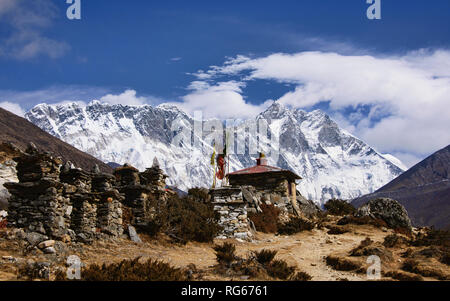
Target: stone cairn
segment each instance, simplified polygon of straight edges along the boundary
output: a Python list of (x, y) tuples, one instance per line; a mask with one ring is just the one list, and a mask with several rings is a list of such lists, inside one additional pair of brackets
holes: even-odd
[(103, 233), (115, 236), (119, 236), (123, 234), (122, 219), (122, 202), (124, 198), (115, 187), (115, 178), (113, 175), (102, 173), (99, 170), (97, 165), (93, 170), (92, 185), (92, 192), (97, 203), (97, 228)]
[(114, 173), (118, 185), (118, 190), (125, 196), (124, 205), (129, 209), (131, 216), (130, 224), (137, 226), (145, 226), (153, 218), (159, 204), (165, 201), (165, 182), (166, 176), (160, 168), (154, 163), (152, 167), (141, 173), (135, 168), (127, 164), (115, 170)]
[(69, 161), (63, 166), (60, 178), (65, 185), (65, 194), (71, 201), (72, 206), (70, 230), (71, 237), (76, 236), (77, 239), (86, 242), (90, 241), (96, 236), (97, 205), (90, 192), (91, 192), (92, 183), (90, 174), (80, 169), (75, 168)]
[(56, 158), (47, 153), (38, 151), (34, 145), (30, 145), (26, 151), (13, 160), (18, 163), (16, 167), (19, 183), (8, 183), (4, 184), (11, 195), (9, 202), (8, 215), (8, 222), (10, 226), (23, 229), (28, 232), (35, 232), (56, 239), (64, 241), (74, 240), (90, 244), (95, 239), (122, 236), (125, 224), (124, 219), (124, 210), (130, 209), (132, 218), (128, 225), (145, 226), (153, 217), (158, 203), (166, 200), (165, 182), (166, 176), (160, 168), (156, 159), (153, 166), (142, 173), (127, 164), (115, 170), (114, 175), (102, 173), (96, 165), (91, 172), (76, 168), (69, 162), (63, 165), (61, 158)]
[(39, 153), (35, 146), (31, 144), (23, 155), (15, 158), (17, 174), (20, 183), (6, 183), (4, 186), (8, 189), (11, 196), (9, 202), (9, 212), (8, 223), (14, 227), (23, 228), (31, 232), (36, 232), (57, 238), (61, 238), (66, 235), (70, 220), (66, 215), (70, 205), (70, 200), (64, 196), (64, 185), (59, 182), (60, 167), (62, 163), (61, 158), (56, 158), (47, 153)]
[(219, 224), (224, 228), (222, 232), (218, 237), (218, 239), (233, 238), (248, 240), (253, 236), (247, 215), (248, 209), (248, 203), (244, 201), (244, 197), (241, 188), (229, 187), (225, 187), (221, 188), (217, 188), (210, 191), (212, 203), (214, 206), (214, 210), (220, 214)]

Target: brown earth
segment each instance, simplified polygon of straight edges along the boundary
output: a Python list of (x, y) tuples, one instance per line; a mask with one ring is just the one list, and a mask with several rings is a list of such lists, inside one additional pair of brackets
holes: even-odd
[[(407, 259), (401, 256), (408, 248), (415, 252), (421, 248), (403, 246), (387, 249), (382, 246), (385, 237), (393, 232), (392, 230), (380, 229), (367, 225), (347, 225), (349, 232), (339, 235), (329, 235), (326, 228), (303, 232), (290, 236), (278, 236), (271, 234), (256, 233), (256, 239), (252, 242), (240, 242), (233, 240), (228, 240), (236, 244), (236, 254), (245, 258), (250, 252), (264, 249), (277, 250), (276, 258), (285, 260), (288, 264), (296, 266), (298, 270), (305, 272), (312, 276), (312, 281), (338, 281), (342, 280), (359, 281), (366, 281), (367, 256), (350, 256), (350, 252), (357, 247), (368, 237), (373, 241), (372, 245), (381, 249), (382, 267), (382, 274), (389, 273), (397, 278), (418, 276), (401, 270), (402, 263)], [(3, 234), (0, 239), (0, 280), (17, 280), (17, 271), (19, 266), (28, 260), (51, 262), (56, 266), (63, 268), (65, 259), (70, 255), (78, 255), (85, 265), (119, 262), (125, 259), (132, 259), (136, 257), (158, 259), (177, 267), (184, 268), (192, 264), (196, 266), (197, 274), (195, 279), (202, 280), (242, 280), (246, 278), (218, 275), (215, 271), (216, 259), (212, 244), (191, 242), (185, 245), (176, 245), (163, 238), (157, 240), (141, 235), (144, 243), (140, 244), (134, 243), (125, 238), (114, 241), (99, 241), (91, 245), (71, 244), (65, 253), (58, 255), (46, 255), (34, 250), (34, 254), (24, 255), (23, 249), (17, 240), (9, 240), (5, 238), (5, 229)], [(361, 268), (351, 271), (338, 271), (326, 264), (326, 256), (337, 258), (345, 263), (349, 261)], [(450, 269), (448, 265), (441, 264), (432, 258), (417, 259), (421, 265), (433, 270), (438, 270), (445, 275), (450, 276)], [(424, 280), (438, 280), (437, 277), (423, 277)], [(13, 257), (17, 262), (10, 262), (7, 256)], [(384, 277), (383, 280), (394, 280), (389, 277)], [(215, 242), (222, 243), (222, 239)], [(263, 279), (249, 279), (253, 280), (265, 280)]]

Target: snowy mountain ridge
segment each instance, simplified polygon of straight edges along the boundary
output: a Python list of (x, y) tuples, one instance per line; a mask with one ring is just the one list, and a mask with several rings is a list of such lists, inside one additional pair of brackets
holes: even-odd
[[(113, 105), (94, 101), (85, 106), (74, 103), (59, 105), (39, 104), (24, 115), (27, 119), (49, 133), (105, 162), (129, 163), (141, 170), (152, 165), (154, 156), (158, 158), (161, 167), (169, 176), (167, 183), (184, 190), (195, 186), (210, 187), (212, 183), (213, 171), (210, 162), (212, 150), (209, 132), (192, 135), (190, 129), (195, 128), (194, 119), (175, 106), (165, 104), (154, 107), (149, 105), (135, 106)], [(271, 134), (279, 138), (279, 156), (274, 159), (269, 156), (269, 164), (294, 171), (303, 178), (297, 187), (303, 196), (321, 203), (331, 198), (352, 199), (376, 190), (402, 173), (401, 162), (390, 156), (382, 155), (365, 143), (339, 127), (330, 117), (320, 110), (309, 112), (298, 109), (289, 109), (278, 103), (274, 103), (271, 107), (257, 116), (254, 120), (246, 120), (236, 126), (238, 132), (250, 124), (262, 119), (267, 121)], [(256, 153), (246, 145), (244, 154), (230, 155), (230, 171), (254, 166)], [(248, 144), (256, 143), (256, 137), (248, 137)], [(174, 143), (174, 138), (185, 138), (179, 143)], [(190, 143), (196, 140), (200, 143)]]

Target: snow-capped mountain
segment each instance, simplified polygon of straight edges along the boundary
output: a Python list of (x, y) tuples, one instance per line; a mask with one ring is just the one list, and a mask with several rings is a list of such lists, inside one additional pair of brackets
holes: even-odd
[[(128, 163), (142, 170), (152, 165), (154, 157), (158, 158), (161, 168), (169, 175), (168, 184), (184, 189), (199, 186), (208, 187), (212, 185), (213, 170), (210, 164), (212, 151), (210, 132), (194, 132), (193, 136), (190, 129), (198, 127), (199, 123), (175, 106), (161, 105), (157, 107), (112, 105), (94, 101), (85, 106), (74, 103), (56, 106), (41, 104), (35, 107), (26, 114), (27, 119), (49, 133), (90, 154), (105, 162)], [(401, 174), (403, 170), (395, 159), (389, 160), (362, 141), (343, 130), (323, 112), (319, 110), (308, 112), (298, 109), (289, 109), (275, 102), (272, 106), (252, 120), (247, 120), (237, 124), (236, 128), (242, 130), (251, 123), (263, 119), (267, 120), (271, 134), (279, 137), (279, 157), (275, 160), (269, 156), (269, 164), (292, 170), (302, 177), (298, 187), (303, 196), (321, 203), (331, 198), (351, 199), (374, 191)], [(255, 164), (256, 152), (249, 153), (249, 147), (245, 146), (246, 154), (230, 156), (230, 171), (241, 169)], [(248, 143), (256, 142), (256, 137), (250, 137)]]

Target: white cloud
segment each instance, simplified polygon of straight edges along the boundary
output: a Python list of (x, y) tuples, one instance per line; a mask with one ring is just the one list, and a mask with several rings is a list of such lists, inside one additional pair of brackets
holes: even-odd
[(4, 90), (0, 90), (0, 102), (8, 102), (18, 104), (28, 111), (31, 107), (40, 103), (57, 104), (72, 102), (83, 102), (98, 98), (108, 93), (108, 89), (98, 87), (94, 87), (71, 85), (73, 86), (54, 86), (37, 90), (26, 91)]
[(110, 94), (104, 96), (100, 98), (100, 101), (105, 102), (106, 102), (113, 105), (117, 104), (130, 105), (142, 105), (146, 103), (146, 99), (143, 97), (137, 97), (136, 95), (136, 91), (134, 90), (126, 90), (126, 91), (118, 95)]
[(162, 100), (156, 97), (152, 96), (137, 96), (137, 91), (129, 89), (120, 94), (108, 94), (100, 98), (100, 102), (105, 102), (114, 105), (119, 104), (124, 105), (128, 105), (132, 106), (133, 105), (137, 106), (141, 105), (156, 104), (160, 103)]
[[(223, 76), (229, 77), (246, 75), (241, 81), (261, 79), (297, 85), (295, 89), (280, 97), (278, 101), (294, 107), (308, 108), (321, 102), (329, 101), (332, 115), (338, 116), (348, 130), (386, 154), (395, 152), (420, 156), (437, 150), (450, 143), (450, 132), (447, 127), (450, 117), (450, 52), (446, 50), (420, 50), (401, 56), (348, 55), (328, 52), (304, 52), (293, 54), (276, 53), (262, 58), (252, 58), (241, 56), (229, 60), (219, 67), (215, 66), (206, 71), (197, 72), (198, 79), (212, 81)], [(339, 114), (342, 110), (350, 108), (356, 109), (360, 106), (369, 107), (369, 113), (355, 113), (351, 116)], [(238, 98), (241, 93), (237, 90), (234, 97)]]
[(8, 102), (0, 102), (0, 107), (4, 109), (21, 117), (23, 117), (25, 113), (25, 112), (19, 104)]
[(427, 154), (424, 154), (420, 156), (410, 153), (399, 152), (395, 152), (391, 154), (391, 155), (398, 159), (407, 167), (411, 167), (418, 163), (424, 159), (429, 155), (431, 155), (431, 153)]
[(0, 23), (10, 34), (0, 42), (0, 56), (22, 60), (30, 59), (40, 55), (45, 55), (51, 58), (57, 58), (62, 56), (71, 48), (68, 44), (64, 42), (52, 39), (44, 35), (45, 29), (49, 27), (58, 14), (58, 7), (50, 0), (35, 0), (31, 1), (17, 0), (0, 0)]
[(182, 102), (169, 103), (179, 107), (191, 115), (195, 111), (202, 111), (204, 118), (211, 118), (215, 117), (223, 119), (230, 118), (243, 118), (254, 117), (270, 104), (267, 102), (261, 105), (253, 105), (246, 102), (242, 95), (242, 90), (243, 84), (235, 81), (222, 82), (212, 85), (203, 81), (195, 81), (191, 83), (189, 89), (193, 91), (182, 98)]

